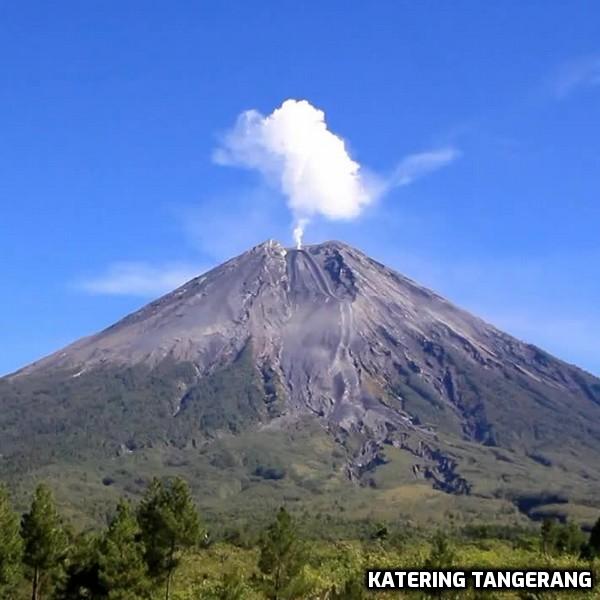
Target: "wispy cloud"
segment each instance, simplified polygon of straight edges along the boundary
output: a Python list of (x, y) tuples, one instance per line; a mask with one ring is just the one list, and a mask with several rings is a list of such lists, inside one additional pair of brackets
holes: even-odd
[(409, 155), (402, 159), (392, 174), (389, 180), (389, 186), (392, 187), (409, 185), (417, 179), (448, 165), (460, 157), (461, 153), (456, 149), (452, 147), (447, 147)]
[(555, 96), (560, 99), (564, 98), (582, 87), (600, 86), (600, 55), (595, 55), (591, 56), (583, 57), (566, 62), (560, 66), (554, 78), (553, 84)]
[(76, 284), (77, 288), (90, 294), (101, 295), (136, 296), (138, 297), (151, 298), (169, 292), (205, 271), (206, 269), (194, 267), (190, 265), (177, 263), (168, 263), (160, 265), (153, 265), (142, 262), (119, 262), (109, 266), (104, 273), (92, 278), (82, 280)]

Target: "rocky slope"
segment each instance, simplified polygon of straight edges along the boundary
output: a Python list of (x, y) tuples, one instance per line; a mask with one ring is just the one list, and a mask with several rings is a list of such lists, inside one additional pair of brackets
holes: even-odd
[[(93, 459), (96, 465), (120, 448), (144, 452), (160, 443), (183, 449), (207, 445), (224, 436), (287, 431), (309, 420), (345, 454), (342, 464), (335, 466), (348, 480), (377, 487), (380, 473), (398, 483), (424, 483), (445, 493), (497, 498), (509, 497), (530, 507), (569, 499), (585, 507), (600, 489), (600, 380), (502, 332), (345, 244), (330, 242), (295, 250), (270, 240), (177, 289), (98, 334), (82, 340), (0, 381), (0, 426), (4, 432), (0, 448), (7, 461), (34, 469), (49, 465), (35, 449), (39, 443), (55, 452), (55, 462)], [(37, 440), (24, 447), (23, 433), (33, 433)]]

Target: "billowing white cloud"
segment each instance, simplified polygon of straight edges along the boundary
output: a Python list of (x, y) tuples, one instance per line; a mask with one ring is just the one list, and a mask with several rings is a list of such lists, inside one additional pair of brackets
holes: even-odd
[(219, 164), (255, 169), (284, 194), (294, 219), (294, 235), (297, 245), (301, 244), (304, 229), (312, 217), (319, 215), (332, 220), (348, 220), (356, 218), (379, 197), (395, 185), (406, 185), (421, 176), (452, 161), (459, 154), (451, 148), (410, 156), (403, 160), (391, 177), (380, 177), (367, 171), (351, 157), (343, 139), (328, 129), (324, 112), (316, 108), (307, 101), (288, 99), (267, 117), (255, 110), (245, 111), (239, 116), (235, 125), (224, 137), (213, 158)]
[(239, 166), (258, 170), (270, 181), (277, 185), (286, 197), (294, 218), (296, 234), (300, 240), (305, 226), (312, 216), (321, 215), (333, 220), (356, 218), (365, 207), (373, 202), (376, 196), (376, 185), (369, 186), (359, 164), (350, 157), (344, 140), (329, 130), (325, 121), (325, 114), (305, 100), (287, 100), (267, 117), (252, 109), (240, 115), (234, 127), (224, 138), (214, 157), (219, 164)]
[(96, 277), (81, 281), (76, 287), (91, 294), (133, 296), (148, 298), (154, 297), (171, 291), (207, 270), (195, 268), (189, 265), (177, 264), (151, 265), (141, 262), (120, 262), (109, 266), (105, 273)]

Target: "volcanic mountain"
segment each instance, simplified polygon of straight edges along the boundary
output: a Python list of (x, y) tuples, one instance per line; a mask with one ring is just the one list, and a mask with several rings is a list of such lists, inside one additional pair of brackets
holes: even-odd
[(570, 514), (592, 519), (600, 504), (600, 380), (502, 332), (351, 247), (335, 241), (292, 250), (270, 240), (191, 281), (104, 330), (0, 380), (0, 474), (25, 491), (38, 478), (53, 480), (76, 511), (93, 516), (107, 497), (125, 490), (135, 495), (151, 475), (180, 474), (188, 478), (201, 503), (215, 512), (240, 511), (269, 502), (309, 503), (323, 511), (348, 511), (350, 515), (404, 514), (411, 518), (453, 511), (468, 518), (519, 520), (521, 515)]

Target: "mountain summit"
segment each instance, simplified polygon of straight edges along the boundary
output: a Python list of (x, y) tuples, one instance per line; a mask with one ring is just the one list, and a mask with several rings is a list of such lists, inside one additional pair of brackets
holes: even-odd
[[(243, 490), (290, 487), (307, 493), (320, 481), (319, 493), (371, 494), (384, 507), (414, 496), (415, 489), (441, 505), (460, 495), (459, 510), (477, 503), (497, 509), (502, 502), (535, 516), (550, 511), (584, 510), (597, 500), (600, 489), (600, 380), (500, 331), (349, 246), (335, 241), (292, 250), (270, 240), (202, 275), (97, 334), (84, 339), (0, 381), (0, 447), (6, 472), (50, 472), (58, 465), (68, 473), (102, 473), (143, 457), (166, 472), (174, 459), (187, 477), (200, 469), (204, 478), (215, 464), (237, 484), (227, 486), (213, 473), (209, 478), (217, 496), (236, 502)], [(121, 486), (133, 485), (128, 468), (121, 467)], [(198, 485), (197, 493), (209, 501), (212, 492)]]

